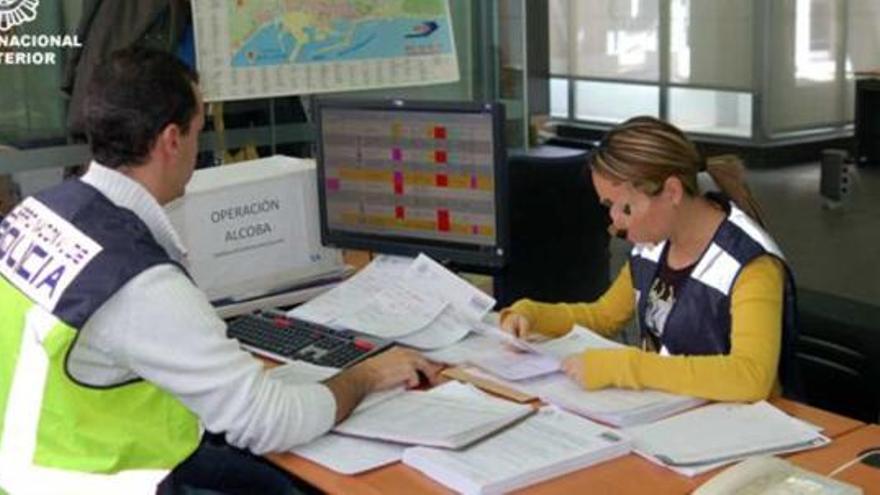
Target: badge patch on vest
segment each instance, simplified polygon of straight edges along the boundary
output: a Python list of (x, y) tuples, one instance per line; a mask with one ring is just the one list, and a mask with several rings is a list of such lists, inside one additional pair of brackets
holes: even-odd
[(66, 289), (77, 276), (102, 249), (99, 244), (52, 211), (41, 202), (31, 197), (26, 199), (0, 222), (0, 274), (36, 303), (51, 312)]

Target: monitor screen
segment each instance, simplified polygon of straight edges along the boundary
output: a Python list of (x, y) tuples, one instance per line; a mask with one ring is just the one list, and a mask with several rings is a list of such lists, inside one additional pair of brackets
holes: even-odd
[(351, 100), (319, 100), (316, 105), (318, 182), (322, 240), (327, 246), (368, 250), (391, 254), (414, 255), (423, 252), (436, 259), (475, 267), (496, 267), (504, 264), (508, 249), (505, 149), (502, 141), (503, 107), (497, 103)]

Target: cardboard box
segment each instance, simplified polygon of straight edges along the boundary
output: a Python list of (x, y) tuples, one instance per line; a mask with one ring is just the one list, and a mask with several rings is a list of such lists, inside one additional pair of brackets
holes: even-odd
[(190, 273), (200, 288), (206, 292), (211, 300), (253, 297), (297, 286), (341, 272), (343, 265), (340, 251), (321, 247), (315, 168), (314, 161), (277, 155), (272, 157), (196, 171), (187, 188), (186, 195), (166, 207), (171, 220), (189, 251), (187, 258)]

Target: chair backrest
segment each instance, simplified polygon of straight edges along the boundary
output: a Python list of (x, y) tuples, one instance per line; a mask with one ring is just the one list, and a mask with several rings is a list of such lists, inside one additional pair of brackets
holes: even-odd
[(796, 351), (796, 355), (804, 387), (805, 400), (809, 404), (868, 422), (877, 422), (880, 417), (880, 307), (829, 294), (807, 289), (798, 289), (799, 336)]

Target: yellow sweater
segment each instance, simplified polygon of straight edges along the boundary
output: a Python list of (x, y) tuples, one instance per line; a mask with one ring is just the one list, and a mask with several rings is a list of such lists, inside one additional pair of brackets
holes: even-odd
[[(731, 295), (731, 349), (729, 355), (693, 356), (665, 356), (633, 348), (606, 350), (589, 350), (584, 352), (584, 388), (597, 389), (611, 386), (636, 389), (647, 388), (721, 401), (753, 401), (763, 399), (778, 392), (777, 375), (782, 330), (784, 269), (780, 261), (765, 254), (746, 264), (735, 283)], [(593, 303), (540, 303), (524, 298), (502, 312), (502, 319), (513, 312), (528, 318), (531, 330), (550, 336), (561, 336), (577, 323), (606, 336), (615, 335), (634, 316), (635, 302), (629, 265), (625, 264), (612, 285), (603, 296)]]

